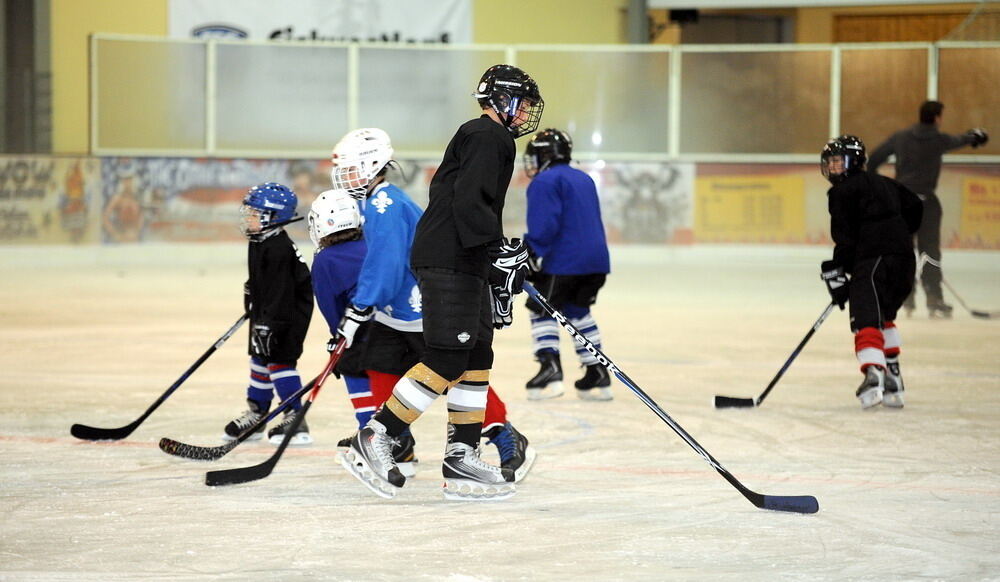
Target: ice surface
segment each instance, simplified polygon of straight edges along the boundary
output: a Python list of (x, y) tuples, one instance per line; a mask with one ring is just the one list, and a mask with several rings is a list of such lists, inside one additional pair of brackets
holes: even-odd
[[(203, 485), (205, 471), (259, 463), (275, 450), (267, 442), (245, 443), (219, 461), (206, 463), (173, 458), (156, 449), (163, 435), (194, 444), (217, 445), (223, 425), (242, 410), (246, 378), (245, 331), (241, 330), (124, 442), (80, 442), (68, 434), (73, 422), (113, 428), (132, 422), (238, 317), (245, 273), (243, 245), (148, 245), (90, 249), (6, 247), (0, 258), (0, 512), (0, 579), (7, 580), (692, 580), (1000, 580), (1000, 321), (975, 320), (957, 304), (954, 320), (930, 321), (923, 309), (900, 321), (907, 408), (862, 412), (852, 392), (860, 380), (845, 312), (833, 313), (759, 409), (713, 410), (713, 395), (757, 396), (826, 306), (818, 265), (830, 250), (817, 247), (618, 247), (613, 250), (614, 270), (595, 310), (607, 354), (738, 479), (753, 491), (773, 495), (816, 495), (821, 509), (815, 516), (757, 510), (619, 382), (612, 403), (579, 401), (572, 392), (554, 401), (527, 402), (522, 384), (533, 375), (526, 311), (519, 307), (514, 327), (498, 334), (493, 383), (507, 402), (510, 418), (540, 451), (535, 468), (508, 502), (474, 503), (445, 502), (440, 491), (445, 415), (442, 401), (415, 424), (420, 472), (392, 502), (373, 495), (335, 463), (335, 442), (356, 428), (342, 383), (331, 379), (309, 414), (316, 445), (288, 451), (268, 478), (247, 485), (213, 488)], [(1000, 309), (1000, 253), (950, 251), (945, 254), (945, 276), (973, 308)], [(307, 377), (322, 370), (328, 333), (317, 310), (299, 369)], [(562, 355), (568, 384), (581, 375), (567, 339)]]

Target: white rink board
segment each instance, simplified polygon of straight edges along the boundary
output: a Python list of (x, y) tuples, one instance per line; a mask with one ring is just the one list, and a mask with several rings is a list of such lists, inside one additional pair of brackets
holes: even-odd
[[(163, 435), (200, 445), (217, 445), (222, 426), (242, 409), (247, 376), (244, 329), (226, 344), (126, 441), (88, 444), (69, 436), (71, 423), (117, 428), (134, 420), (240, 316), (245, 246), (147, 245), (97, 248), (6, 248), (0, 257), (0, 514), (0, 579), (5, 580), (732, 580), (1000, 580), (1000, 360), (1000, 321), (975, 320), (957, 304), (954, 320), (929, 321), (924, 310), (899, 320), (908, 403), (904, 410), (862, 412), (852, 394), (859, 380), (846, 314), (835, 311), (758, 410), (713, 410), (714, 394), (751, 397), (760, 393), (821, 312), (827, 299), (817, 268), (828, 248), (736, 246), (614, 247), (614, 271), (595, 311), (608, 355), (735, 476), (756, 492), (778, 495), (815, 494), (821, 512), (806, 516), (757, 510), (618, 382), (612, 403), (581, 402), (571, 393), (556, 401), (527, 402), (522, 386), (537, 369), (531, 359), (526, 311), (520, 307), (514, 327), (498, 334), (493, 384), (507, 401), (511, 419), (539, 450), (537, 465), (510, 501), (487, 504), (445, 502), (439, 490), (445, 416), (441, 401), (415, 425), (419, 473), (392, 502), (376, 498), (335, 463), (335, 442), (355, 429), (342, 382), (331, 378), (309, 415), (316, 446), (287, 452), (270, 477), (247, 485), (206, 488), (204, 471), (259, 463), (275, 450), (268, 443), (248, 443), (210, 464), (168, 457), (156, 447)], [(945, 276), (973, 308), (1000, 309), (1000, 253), (945, 251)], [(323, 368), (327, 331), (317, 310), (299, 370), (308, 377)], [(566, 339), (563, 360), (570, 383), (580, 375)]]

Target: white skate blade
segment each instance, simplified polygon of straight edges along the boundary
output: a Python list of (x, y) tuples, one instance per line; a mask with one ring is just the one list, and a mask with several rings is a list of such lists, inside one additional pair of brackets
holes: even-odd
[(900, 409), (904, 407), (903, 391), (895, 391), (891, 392), (887, 391), (883, 393), (883, 398), (882, 402), (883, 406), (889, 408)]
[(527, 396), (528, 400), (542, 400), (556, 398), (562, 396), (565, 391), (562, 381), (556, 381), (548, 384), (543, 388), (531, 388), (527, 389)]
[(418, 461), (413, 461), (411, 462), (405, 462), (397, 463), (397, 467), (400, 471), (402, 475), (408, 479), (414, 477), (416, 474), (416, 466)]
[(488, 485), (468, 479), (445, 479), (443, 486), (443, 494), (446, 499), (456, 501), (497, 501), (510, 498), (517, 492), (514, 483), (504, 483), (493, 485)]
[(520, 483), (528, 473), (532, 467), (536, 459), (537, 454), (534, 448), (529, 444), (525, 450), (525, 459), (522, 465), (514, 472), (515, 479), (514, 483)]
[(862, 409), (865, 410), (870, 409), (882, 403), (884, 390), (880, 388), (871, 388), (860, 393), (857, 397), (861, 404)]
[(590, 401), (609, 401), (614, 399), (610, 387), (597, 387), (586, 390), (577, 389), (577, 394), (580, 399)]
[(368, 466), (364, 459), (357, 455), (349, 449), (347, 453), (338, 454), (338, 458), (342, 466), (353, 476), (378, 496), (389, 499), (394, 498), (399, 489), (373, 472)]
[[(314, 440), (309, 433), (300, 432), (292, 437), (289, 442), (289, 446), (307, 446), (313, 444)], [(284, 435), (275, 435), (269, 438), (269, 442), (275, 446), (279, 446), (284, 439)]]
[[(244, 442), (255, 441), (263, 439), (264, 433), (262, 432), (256, 432), (246, 438)], [(231, 442), (237, 440), (237, 438), (224, 433), (222, 436), (222, 440), (225, 442)]]

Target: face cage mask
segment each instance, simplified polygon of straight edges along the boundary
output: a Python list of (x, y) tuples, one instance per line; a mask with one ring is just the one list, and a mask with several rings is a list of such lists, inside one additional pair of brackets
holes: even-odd
[[(822, 156), (820, 165), (822, 174), (831, 184), (836, 184), (841, 182), (857, 168), (855, 162), (856, 156), (851, 154), (829, 154), (831, 155)], [(830, 173), (829, 162), (836, 157), (841, 157), (843, 161), (843, 171), (836, 174)]]
[[(254, 240), (266, 233), (267, 229), (270, 224), (273, 213), (270, 211), (264, 211), (246, 204), (243, 204), (240, 209), (240, 214), (241, 218), (240, 225), (240, 232), (249, 239)], [(255, 231), (251, 230), (253, 227), (252, 221), (255, 221), (259, 224), (259, 228)]]
[(372, 180), (363, 178), (360, 166), (342, 166), (334, 165), (331, 171), (331, 181), (334, 188), (346, 190), (353, 198), (360, 200), (365, 198), (368, 186)]
[[(504, 124), (514, 137), (518, 138), (535, 132), (539, 126), (544, 106), (544, 100), (540, 99), (535, 103), (519, 97), (512, 97), (507, 100), (503, 98), (499, 101), (507, 101), (507, 107), (494, 107)], [(520, 117), (521, 122), (515, 125)], [(497, 100), (493, 100), (494, 105)]]

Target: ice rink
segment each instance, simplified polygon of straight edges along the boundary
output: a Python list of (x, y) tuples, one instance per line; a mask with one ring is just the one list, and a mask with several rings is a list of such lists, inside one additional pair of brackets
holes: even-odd
[[(1000, 580), (1000, 322), (975, 319), (957, 303), (953, 320), (929, 320), (924, 309), (901, 319), (906, 409), (862, 411), (854, 397), (859, 375), (846, 314), (835, 310), (759, 409), (714, 410), (713, 395), (758, 396), (829, 301), (818, 272), (829, 248), (773, 246), (615, 247), (612, 273), (595, 311), (608, 355), (738, 479), (760, 494), (817, 496), (820, 513), (803, 516), (756, 509), (617, 380), (611, 403), (582, 402), (572, 392), (555, 401), (527, 402), (522, 385), (534, 373), (525, 308), (519, 307), (514, 327), (498, 334), (493, 384), (507, 401), (510, 418), (538, 449), (538, 462), (513, 499), (492, 503), (455, 503), (442, 499), (440, 469), (445, 431), (444, 402), (439, 402), (414, 426), (420, 469), (395, 500), (376, 498), (335, 462), (336, 441), (356, 429), (342, 382), (331, 378), (308, 416), (316, 445), (287, 452), (268, 479), (219, 489), (203, 485), (206, 470), (257, 464), (275, 451), (267, 442), (247, 442), (219, 461), (207, 463), (169, 457), (156, 447), (164, 435), (193, 444), (217, 446), (223, 425), (243, 409), (248, 372), (243, 328), (125, 441), (94, 443), (75, 440), (68, 431), (73, 422), (113, 428), (132, 422), (238, 318), (245, 271), (245, 245), (144, 245), (82, 249), (6, 247), (0, 258), (0, 448), (3, 466), (0, 481), (0, 580), (710, 580)], [(945, 251), (945, 277), (973, 308), (1000, 309), (1000, 252)], [(317, 309), (299, 370), (307, 378), (322, 370), (328, 333)], [(568, 384), (580, 376), (568, 339), (562, 351)]]

